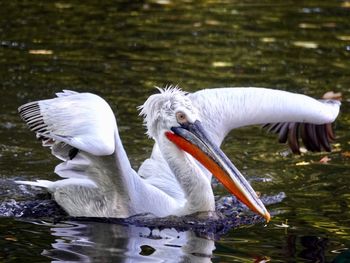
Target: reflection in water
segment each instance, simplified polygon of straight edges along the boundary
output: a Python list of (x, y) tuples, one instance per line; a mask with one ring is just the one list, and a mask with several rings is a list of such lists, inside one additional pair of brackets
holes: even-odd
[(57, 237), (52, 245), (52, 249), (46, 250), (41, 254), (54, 260), (69, 261), (79, 261), (86, 262), (100, 260), (107, 262), (114, 260), (125, 262), (163, 262), (166, 258), (168, 262), (211, 262), (212, 253), (215, 248), (214, 240), (198, 237), (191, 231), (180, 232), (173, 229), (168, 229), (160, 230), (156, 229), (150, 230), (149, 228), (112, 224), (95, 223), (87, 222), (67, 222), (66, 224), (51, 228), (52, 235)]
[[(297, 256), (303, 259), (307, 260), (311, 262), (326, 262), (325, 254), (327, 250), (329, 240), (326, 238), (322, 238), (314, 236), (301, 236), (299, 240), (296, 235), (288, 235), (286, 245), (286, 251), (285, 253), (287, 258), (291, 258)], [(301, 251), (297, 252), (298, 251), (297, 247), (301, 245)]]

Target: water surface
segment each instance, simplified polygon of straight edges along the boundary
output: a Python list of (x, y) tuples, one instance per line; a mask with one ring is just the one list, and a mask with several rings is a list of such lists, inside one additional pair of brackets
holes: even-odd
[[(179, 1), (116, 1), (108, 3), (97, 1), (48, 2), (15, 0), (0, 4), (0, 93), (0, 180), (54, 179), (53, 167), (58, 163), (35, 139), (18, 117), (17, 107), (27, 101), (52, 97), (55, 92), (65, 89), (94, 92), (105, 98), (111, 105), (116, 115), (122, 139), (132, 163), (135, 168), (150, 154), (152, 141), (146, 138), (136, 107), (144, 102), (147, 97), (155, 92), (154, 86), (177, 84), (187, 91), (226, 86), (260, 86), (281, 89), (321, 97), (324, 92), (331, 90), (343, 93), (343, 104), (340, 117), (335, 124), (337, 140), (333, 146), (333, 153), (307, 154), (292, 156), (284, 145), (278, 145), (274, 136), (268, 135), (258, 127), (239, 129), (229, 135), (223, 146), (226, 153), (248, 178), (264, 178), (270, 180), (255, 180), (252, 186), (261, 192), (270, 195), (285, 192), (288, 198), (270, 208), (277, 213), (268, 225), (261, 224), (234, 229), (217, 239), (199, 237), (192, 231), (179, 232), (173, 229), (158, 230), (124, 225), (71, 221), (56, 224), (51, 220), (24, 220), (0, 218), (0, 260), (11, 262), (29, 260), (37, 262), (47, 262), (53, 260), (98, 261), (173, 262), (262, 262), (269, 259), (273, 262), (329, 262), (337, 258), (349, 256), (350, 220), (349, 204), (350, 200), (349, 165), (350, 137), (348, 133), (349, 119), (350, 69), (350, 1), (344, 1)], [(1, 184), (0, 188), (1, 200), (26, 200), (32, 193), (21, 190), (12, 185)], [(318, 161), (326, 155), (331, 159), (326, 165)], [(217, 195), (227, 195), (219, 185), (216, 189)]]

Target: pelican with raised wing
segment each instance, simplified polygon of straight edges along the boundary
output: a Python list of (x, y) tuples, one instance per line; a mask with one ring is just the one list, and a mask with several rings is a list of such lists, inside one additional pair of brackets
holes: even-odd
[(34, 182), (18, 181), (18, 183), (33, 185), (47, 188), (57, 202), (70, 216), (111, 217), (127, 217), (138, 214), (149, 213), (159, 217), (174, 215), (182, 215), (215, 210), (215, 202), (211, 182), (212, 174), (234, 195), (251, 209), (269, 221), (270, 215), (252, 188), (239, 171), (219, 148), (224, 138), (230, 130), (247, 125), (268, 123), (272, 132), (279, 133), (281, 142), (288, 142), (294, 152), (299, 151), (299, 133), (307, 148), (313, 151), (330, 150), (329, 142), (333, 137), (330, 125), (338, 115), (340, 102), (332, 100), (319, 101), (306, 96), (277, 90), (258, 88), (226, 88), (201, 90), (194, 93), (186, 93), (175, 87), (168, 87), (153, 95), (140, 107), (149, 136), (155, 140), (151, 157), (142, 164), (137, 173), (133, 170), (128, 159), (120, 138), (114, 114), (108, 104), (101, 98), (95, 94), (66, 91), (58, 93), (56, 98), (27, 103), (19, 108), (21, 117), (42, 142), (44, 146), (51, 147), (52, 154), (64, 162), (55, 167), (55, 173), (64, 179), (56, 181), (38, 180)]

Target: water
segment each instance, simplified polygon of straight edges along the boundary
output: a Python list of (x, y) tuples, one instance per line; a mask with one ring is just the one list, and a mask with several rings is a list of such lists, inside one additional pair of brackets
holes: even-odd
[[(20, 105), (31, 100), (53, 97), (54, 92), (64, 89), (93, 92), (102, 96), (110, 103), (116, 114), (122, 139), (132, 163), (135, 168), (150, 154), (152, 141), (146, 138), (136, 107), (155, 91), (153, 87), (178, 83), (184, 90), (193, 91), (203, 88), (229, 86), (262, 86), (292, 91), (319, 97), (328, 90), (341, 91), (344, 99), (341, 114), (335, 125), (337, 137), (332, 153), (307, 154), (291, 156), (283, 145), (277, 145), (275, 136), (266, 134), (257, 127), (244, 128), (230, 133), (223, 146), (224, 150), (248, 178), (268, 178), (267, 182), (254, 181), (254, 187), (263, 193), (271, 195), (284, 191), (288, 197), (283, 202), (268, 207), (277, 213), (268, 225), (261, 224), (234, 229), (217, 239), (198, 237), (191, 231), (179, 232), (173, 229), (151, 230), (147, 228), (124, 225), (74, 221), (56, 223), (51, 220), (19, 220), (8, 218), (0, 218), (0, 260), (10, 262), (29, 260), (36, 262), (47, 262), (53, 260), (98, 261), (173, 262), (263, 262), (268, 259), (274, 262), (329, 262), (349, 257), (350, 218), (349, 207), (350, 198), (349, 167), (350, 137), (348, 133), (349, 119), (350, 70), (350, 1), (204, 1), (200, 2), (146, 1), (117, 1), (106, 3), (95, 1), (56, 2), (24, 1), (0, 2), (0, 77), (1, 81), (0, 116), (0, 179), (54, 179), (53, 169), (57, 162), (34, 138), (18, 117), (16, 108)], [(1, 185), (1, 200), (25, 200), (32, 197), (30, 192), (25, 193), (10, 183)], [(318, 162), (326, 155), (331, 159), (326, 165)], [(219, 185), (216, 189), (217, 195), (226, 195)]]

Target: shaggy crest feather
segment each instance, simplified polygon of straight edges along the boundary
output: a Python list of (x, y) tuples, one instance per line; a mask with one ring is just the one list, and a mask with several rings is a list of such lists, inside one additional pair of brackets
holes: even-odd
[(146, 133), (149, 137), (153, 137), (156, 135), (156, 131), (158, 131), (158, 126), (160, 119), (173, 113), (177, 106), (182, 105), (188, 108), (192, 108), (192, 105), (190, 99), (186, 97), (187, 92), (182, 91), (178, 86), (168, 85), (164, 87), (166, 88), (155, 87), (160, 93), (152, 95), (146, 100), (144, 104), (138, 107), (140, 111), (139, 115), (144, 117), (144, 125), (148, 128)]

